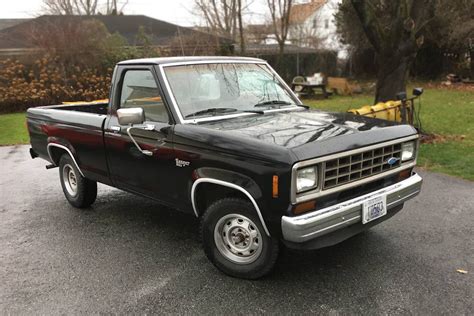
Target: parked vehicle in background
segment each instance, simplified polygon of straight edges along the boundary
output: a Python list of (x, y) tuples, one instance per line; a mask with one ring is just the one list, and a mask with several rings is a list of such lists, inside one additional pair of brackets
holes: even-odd
[(32, 146), (30, 155), (50, 161), (47, 168), (59, 167), (60, 182), (67, 199), (74, 207), (89, 207), (96, 200), (98, 182), (153, 199), (171, 207), (200, 218), (203, 249), (210, 261), (223, 272), (234, 277), (253, 279), (261, 277), (270, 272), (277, 258), (281, 241), (285, 246), (300, 249), (314, 249), (334, 245), (389, 218), (401, 210), (405, 202), (420, 192), (422, 180), (414, 171), (418, 146), (418, 134), (412, 126), (344, 113), (331, 113), (307, 109), (267, 63), (260, 59), (217, 57), (185, 57), (147, 59), (124, 61), (115, 66), (109, 103), (61, 105), (28, 109), (27, 122)]

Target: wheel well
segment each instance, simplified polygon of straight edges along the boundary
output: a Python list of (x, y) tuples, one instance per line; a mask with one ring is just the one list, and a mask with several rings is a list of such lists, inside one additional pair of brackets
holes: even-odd
[(200, 183), (196, 188), (194, 194), (196, 211), (199, 216), (201, 216), (207, 208), (214, 202), (222, 198), (232, 197), (236, 198), (240, 198), (244, 200), (249, 200), (249, 198), (242, 192), (238, 190), (228, 187), (212, 183)]
[(49, 149), (50, 154), (52, 161), (55, 165), (58, 165), (60, 159), (63, 154), (69, 154), (67, 151), (59, 147), (54, 146), (50, 146)]

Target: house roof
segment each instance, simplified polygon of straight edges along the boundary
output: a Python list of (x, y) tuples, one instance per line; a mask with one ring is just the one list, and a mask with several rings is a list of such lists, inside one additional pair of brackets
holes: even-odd
[(318, 10), (325, 4), (326, 4), (327, 0), (311, 0), (311, 2), (307, 3), (293, 5), (290, 12), (290, 22), (295, 23), (303, 23), (314, 13)]
[(2, 30), (13, 26), (24, 22), (30, 20), (28, 19), (0, 19), (0, 30)]
[(35, 46), (31, 41), (29, 33), (33, 29), (37, 30), (43, 28), (47, 29), (47, 26), (52, 24), (60, 26), (63, 23), (69, 23), (75, 20), (80, 21), (93, 19), (102, 22), (110, 33), (117, 33), (124, 37), (128, 44), (132, 46), (136, 44), (136, 37), (140, 27), (144, 28), (151, 41), (151, 45), (160, 46), (167, 46), (177, 35), (186, 36), (203, 36), (215, 38), (221, 44), (230, 44), (233, 42), (228, 39), (211, 35), (207, 33), (195, 30), (152, 18), (142, 15), (129, 15), (107, 16), (103, 15), (87, 16), (55, 15), (45, 15), (39, 17), (0, 31), (0, 49), (15, 48), (31, 48)]

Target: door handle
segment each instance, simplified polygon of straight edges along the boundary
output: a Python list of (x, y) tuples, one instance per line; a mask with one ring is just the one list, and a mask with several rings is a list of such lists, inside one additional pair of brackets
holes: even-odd
[(128, 135), (138, 150), (143, 154), (148, 156), (152, 156), (153, 154), (153, 152), (151, 151), (142, 149), (136, 141), (131, 134), (131, 130), (134, 129), (139, 129), (143, 130), (152, 131), (155, 129), (155, 126), (151, 124), (148, 124), (141, 128), (139, 127), (134, 127), (132, 126), (128, 127), (126, 131)]

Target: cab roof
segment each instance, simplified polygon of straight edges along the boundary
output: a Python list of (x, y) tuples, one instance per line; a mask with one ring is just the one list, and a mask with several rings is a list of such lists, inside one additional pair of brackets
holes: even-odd
[(224, 56), (193, 56), (191, 57), (164, 57), (154, 58), (134, 59), (122, 61), (117, 64), (120, 65), (136, 65), (153, 64), (157, 65), (175, 63), (200, 62), (227, 61), (231, 62), (235, 61), (258, 62), (265, 62), (264, 60), (257, 58), (244, 57)]

